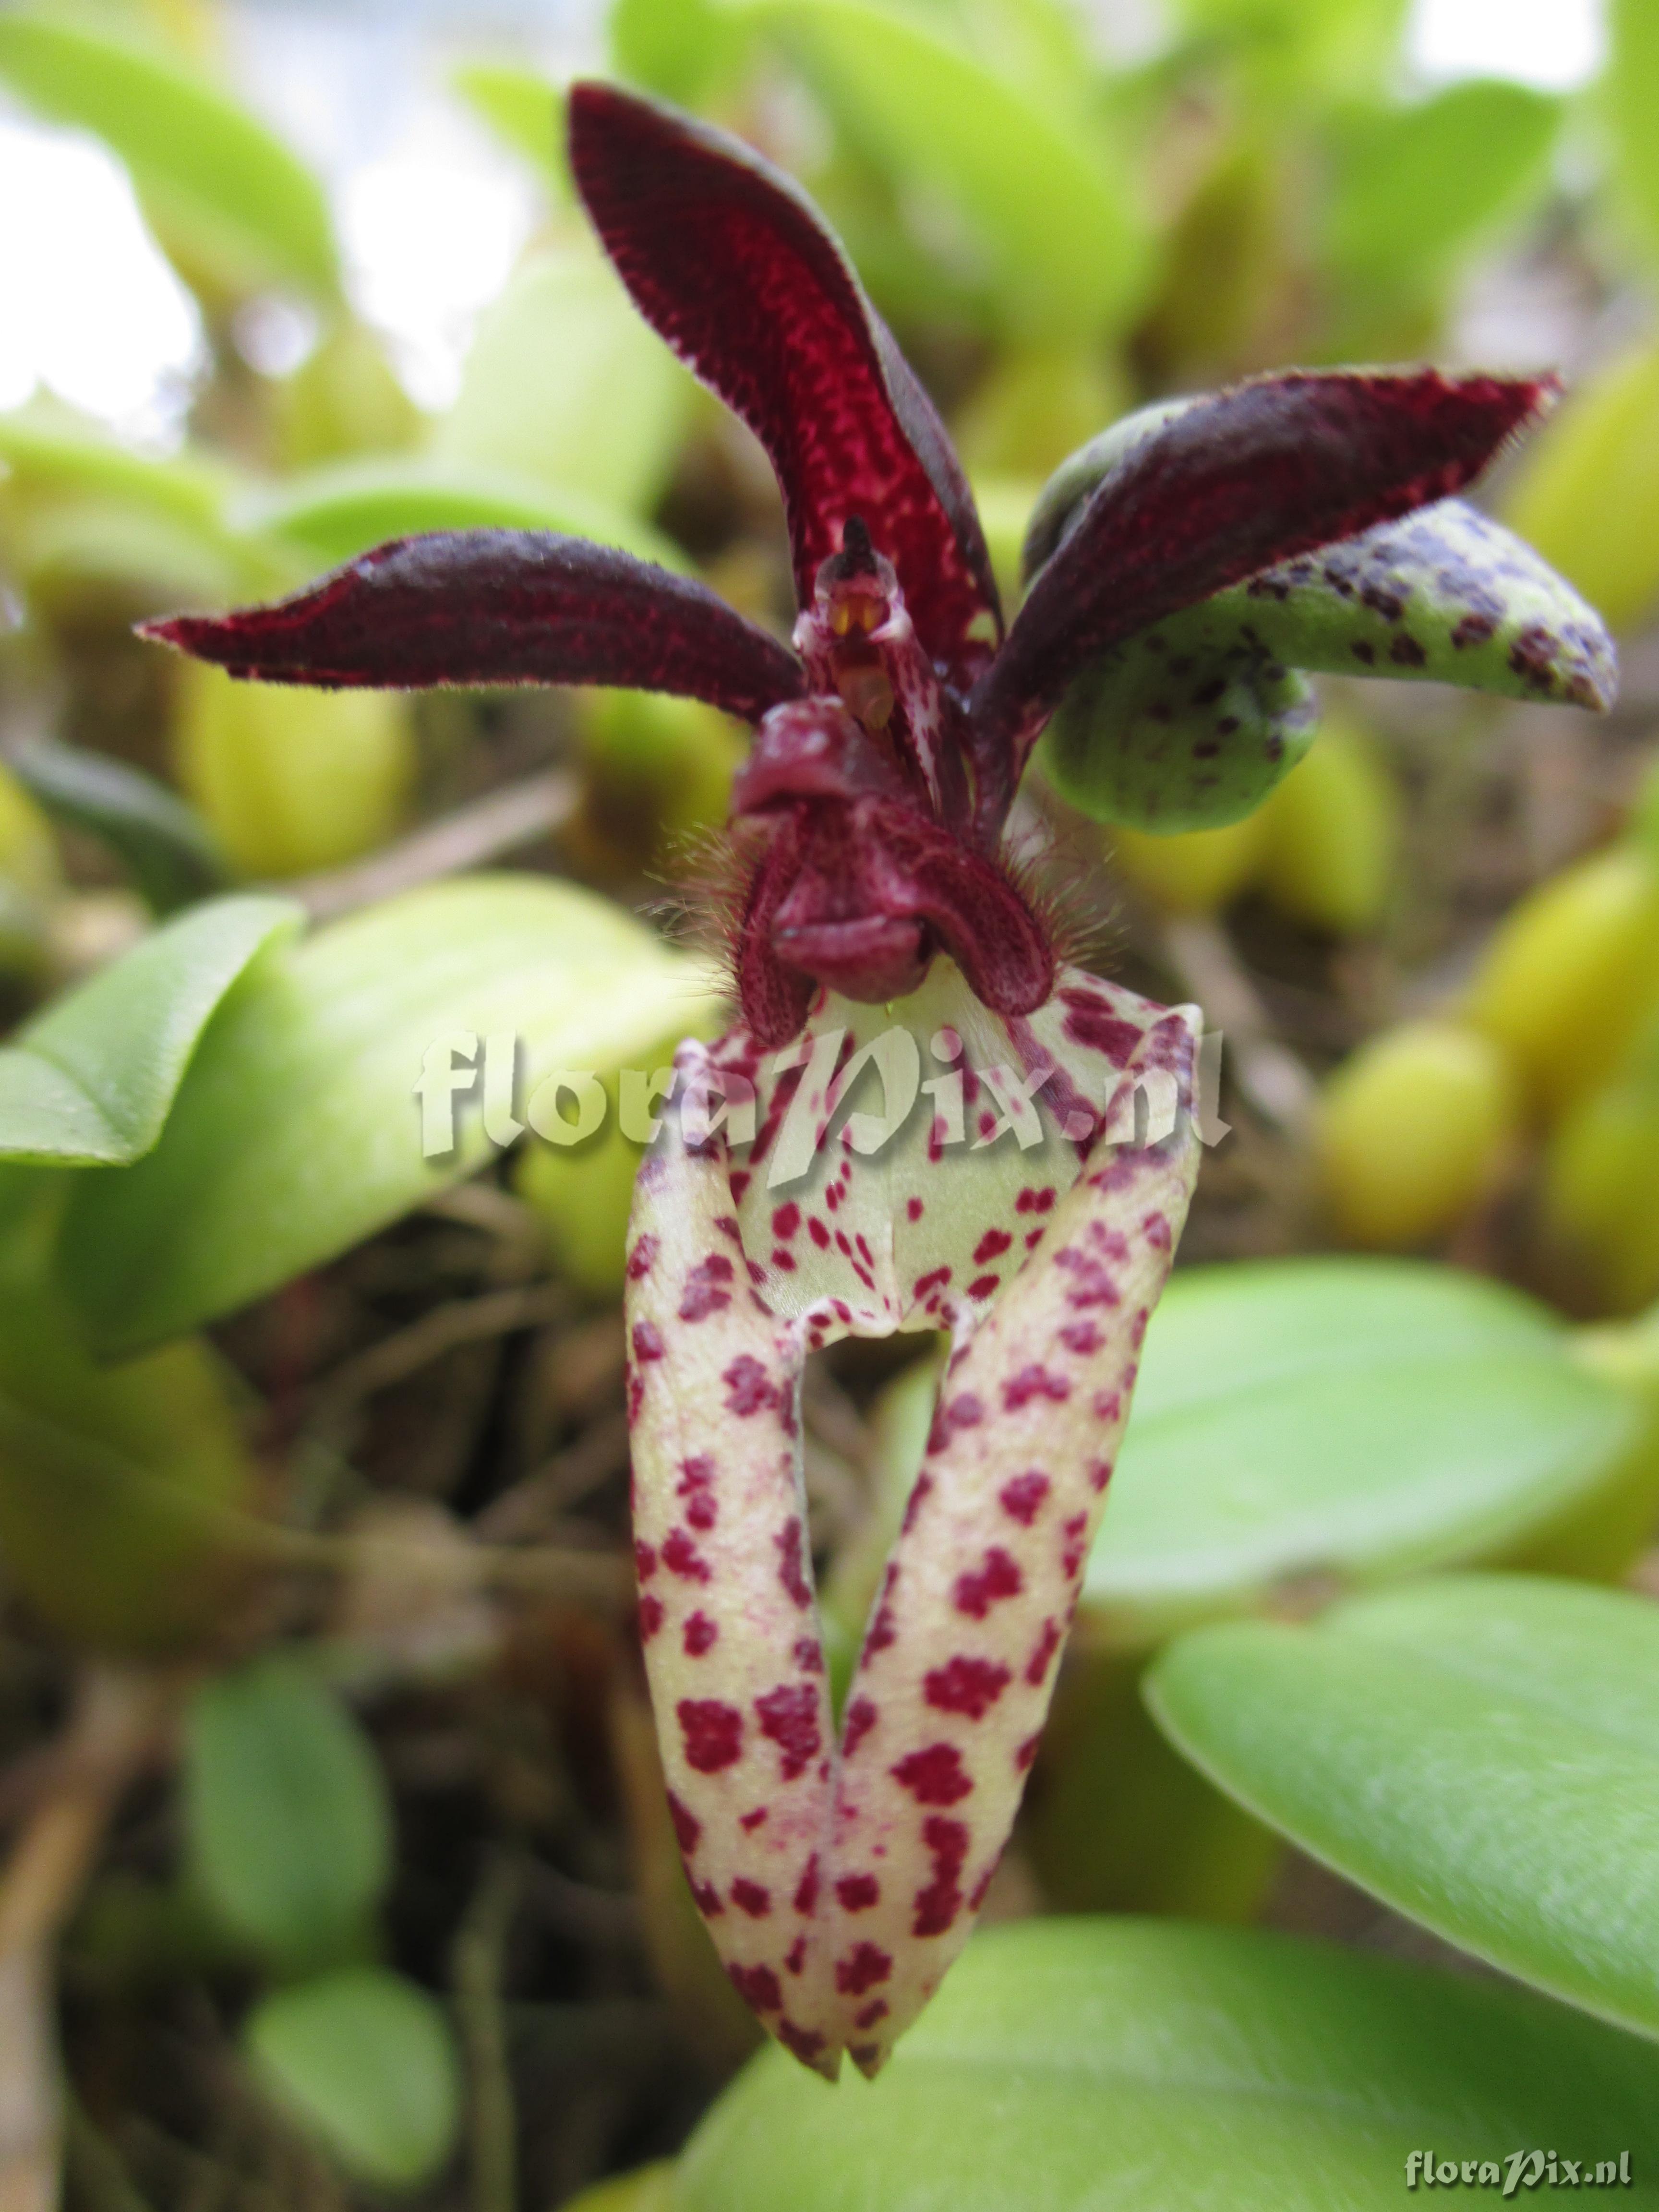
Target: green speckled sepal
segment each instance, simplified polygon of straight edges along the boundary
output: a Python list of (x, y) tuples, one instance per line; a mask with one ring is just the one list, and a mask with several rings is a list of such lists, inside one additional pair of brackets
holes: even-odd
[(1524, 542), (1466, 503), (1449, 498), (1309, 556), (1267, 569), (1192, 611), (1221, 650), (1235, 637), (1254, 638), (1267, 653), (1299, 669), (1436, 680), (1511, 696), (1606, 710), (1617, 693), (1617, 662), (1612, 641), (1596, 612)]

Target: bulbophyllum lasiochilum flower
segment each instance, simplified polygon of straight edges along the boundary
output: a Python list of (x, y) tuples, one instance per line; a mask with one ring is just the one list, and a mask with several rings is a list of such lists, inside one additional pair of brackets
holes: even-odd
[[(1127, 444), (1078, 500), (1006, 635), (980, 525), (944, 428), (816, 210), (795, 185), (732, 138), (611, 86), (581, 83), (569, 96), (570, 166), (591, 220), (642, 314), (759, 438), (776, 468), (789, 527), (799, 613), (788, 648), (696, 584), (580, 539), (490, 530), (434, 534), (380, 547), (280, 605), (155, 624), (152, 634), (245, 677), (331, 686), (597, 682), (689, 695), (752, 722), (757, 741), (733, 793), (735, 1029), (720, 1045), (680, 1054), (687, 1091), (755, 1096), (756, 1130), (666, 1120), (641, 1169), (627, 1262), (641, 1629), (680, 1840), (694, 1889), (733, 1980), (772, 2033), (810, 2065), (876, 2069), (963, 1942), (1018, 1806), (1127, 1410), (1142, 1333), (1170, 1265), (1195, 1175), (1194, 1020), (1065, 964), (1006, 847), (1007, 818), (1032, 744), (1079, 674), (1122, 641), (1264, 570), (1456, 493), (1552, 396), (1547, 383), (1420, 371), (1285, 374), (1193, 401)], [(948, 1329), (953, 1345), (926, 1459), (871, 1620), (836, 1741), (814, 1607), (796, 1413), (803, 1360), (836, 1335)], [(883, 1073), (889, 1135), (846, 1090), (867, 1047)]]

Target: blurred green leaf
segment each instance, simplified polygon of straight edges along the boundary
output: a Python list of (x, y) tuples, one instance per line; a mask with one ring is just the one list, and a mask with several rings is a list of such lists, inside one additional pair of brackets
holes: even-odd
[(571, 188), (564, 147), (564, 101), (562, 89), (548, 77), (533, 70), (500, 62), (474, 62), (457, 67), (450, 79), (457, 92), (507, 148), (527, 157), (544, 181), (561, 201), (569, 199)]
[(272, 1966), (289, 1974), (327, 1965), (361, 1951), (392, 1867), (392, 1821), (387, 1790), (372, 1745), (339, 1700), (299, 1658), (274, 1653), (211, 1679), (197, 1692), (185, 1719), (185, 1794), (190, 1858), (196, 1877), (222, 1923)]
[(338, 270), (327, 199), (319, 181), (286, 146), (236, 102), (175, 58), (69, 14), (13, 7), (0, 14), (0, 77), (41, 114), (96, 133), (126, 165), (149, 213), (189, 280), (208, 279), (235, 293), (285, 283), (326, 297), (338, 292)]
[(1651, 1844), (1659, 1826), (1659, 1609), (1650, 1600), (1563, 1581), (1497, 1576), (1449, 1578), (1348, 1602), (1310, 1628), (1257, 1622), (1213, 1626), (1182, 1638), (1154, 1665), (1147, 1681), (1152, 1712), (1181, 1750), (1249, 1809), (1359, 1886), (1506, 1972), (1631, 2029), (1659, 2036), (1659, 1867)]
[(1105, 143), (984, 67), (959, 46), (909, 16), (860, 0), (746, 0), (745, 13), (779, 38), (856, 147), (905, 186), (939, 201), (963, 229), (959, 259), (970, 289), (992, 295), (1010, 332), (1030, 340), (1088, 339), (1123, 327), (1142, 302), (1152, 267), (1146, 223)]
[(1505, 518), (1510, 526), (1598, 608), (1615, 632), (1631, 628), (1649, 612), (1659, 593), (1659, 347), (1645, 344), (1627, 354), (1572, 395), (1534, 442), (1517, 471), (1504, 501)]
[(462, 2095), (458, 2054), (447, 2016), (431, 1996), (404, 1978), (379, 1968), (340, 1972), (266, 1996), (250, 2014), (245, 2031), (248, 2049), (271, 2095), (356, 2179), (377, 2187), (409, 2190), (434, 2177), (447, 2160), (459, 2129)]
[(134, 1161), (155, 1146), (210, 1017), (258, 953), (300, 925), (302, 909), (284, 899), (248, 895), (205, 903), (162, 927), (25, 1026), (10, 1046), (0, 1048), (0, 1157), (66, 1165)]
[[(121, 443), (106, 426), (48, 396), (0, 414), (0, 457), (12, 482), (25, 492), (91, 492), (211, 528), (216, 524), (223, 501), (237, 480), (233, 470), (196, 450), (162, 459), (142, 453)], [(14, 18), (0, 16), (0, 37)]]
[(513, 1032), (520, 1039), (520, 1104), (551, 1071), (622, 1066), (682, 1023), (689, 1032), (708, 1017), (708, 976), (612, 902), (569, 884), (523, 874), (465, 878), (406, 893), (328, 927), (263, 966), (209, 1030), (161, 1146), (143, 1168), (78, 1182), (64, 1226), (65, 1279), (95, 1335), (110, 1350), (149, 1343), (232, 1310), (358, 1241), (492, 1158), (476, 1092), (458, 1097), (454, 1152), (423, 1159), (418, 1084), (425, 1054), (453, 1035)]
[(731, 70), (742, 58), (746, 42), (742, 24), (714, 0), (612, 0), (606, 20), (611, 57), (618, 74), (665, 99), (694, 108), (703, 105), (716, 78)]
[(1609, 0), (1608, 20), (1611, 49), (1601, 89), (1613, 126), (1619, 165), (1619, 184), (1650, 255), (1659, 258), (1659, 137), (1653, 127), (1659, 111), (1659, 16), (1648, 0)]
[(1641, 1431), (1637, 1395), (1583, 1369), (1574, 1357), (1572, 1336), (1545, 1307), (1482, 1278), (1417, 1262), (1316, 1258), (1186, 1270), (1173, 1281), (1149, 1328), (1130, 1425), (1085, 1584), (1084, 1618), (1115, 1643), (1148, 1645), (1182, 1622), (1255, 1606), (1304, 1579), (1356, 1583), (1492, 1555), (1595, 1497), (1618, 1476)]
[(1534, 2142), (1593, 2160), (1628, 2148), (1637, 2183), (1623, 2201), (1659, 2200), (1647, 2175), (1659, 2150), (1659, 2063), (1650, 2047), (1511, 1989), (1280, 1936), (1133, 1921), (1042, 1919), (979, 1934), (874, 2084), (848, 2077), (832, 2094), (775, 2045), (753, 2062), (707, 2116), (683, 2156), (674, 2202), (679, 2212), (775, 2212), (784, 2174), (791, 2212), (1000, 2212), (1039, 2205), (1044, 2212), (1392, 2212), (1403, 2199), (1406, 2155), (1431, 2143), (1441, 2157), (1500, 2159)]
[(79, 1343), (72, 1314), (31, 1269), (18, 1267), (18, 1246), (9, 1240), (0, 1290), (0, 1554), (7, 1585), (59, 1634), (95, 1647), (159, 1653), (188, 1649), (220, 1627), (236, 1585), (222, 1516), (246, 1505), (254, 1479), (226, 1372), (204, 1345), (180, 1342), (118, 1366), (96, 1364)]
[(592, 244), (538, 249), (525, 258), (504, 292), (482, 316), (455, 404), (434, 431), (432, 451), (441, 462), (505, 474), (527, 495), (550, 489), (560, 498), (574, 494), (628, 513), (648, 514), (665, 484), (684, 422), (690, 389), (688, 374), (635, 310), (617, 277)]
[(1237, 52), (1251, 70), (1255, 91), (1269, 122), (1274, 118), (1273, 100), (1288, 92), (1310, 100), (1375, 90), (1382, 85), (1397, 53), (1409, 0), (1179, 0), (1178, 15), (1184, 27), (1201, 40), (1219, 42)]
[(1502, 221), (1516, 214), (1541, 186), (1565, 109), (1560, 100), (1507, 80), (1475, 79), (1457, 83), (1413, 106), (1372, 109), (1341, 118), (1334, 149), (1334, 176), (1320, 218), (1325, 256), (1342, 278), (1361, 287), (1418, 287), (1436, 283), (1455, 260)]
[(97, 836), (121, 861), (154, 912), (162, 916), (226, 886), (225, 860), (200, 815), (157, 780), (107, 756), (40, 738), (19, 746), (6, 757), (11, 771), (52, 817)]
[(577, 490), (550, 489), (509, 467), (412, 457), (405, 459), (368, 459), (333, 464), (246, 497), (232, 511), (234, 520), (252, 538), (279, 540), (325, 566), (342, 562), (392, 538), (434, 531), (483, 527), (553, 531), (593, 538), (683, 572), (688, 563), (678, 547), (630, 512), (600, 495)]

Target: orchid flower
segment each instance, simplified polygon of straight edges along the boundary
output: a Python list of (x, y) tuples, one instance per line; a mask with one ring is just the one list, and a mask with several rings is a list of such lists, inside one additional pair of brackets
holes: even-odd
[[(979, 520), (944, 427), (821, 218), (797, 185), (732, 137), (609, 85), (578, 83), (569, 99), (570, 165), (588, 216), (641, 313), (766, 447), (785, 500), (799, 611), (790, 649), (696, 583), (575, 538), (489, 530), (432, 534), (383, 545), (276, 606), (154, 624), (150, 633), (243, 677), (321, 685), (617, 684), (699, 698), (756, 726), (733, 794), (735, 1029), (713, 1048), (682, 1048), (679, 1076), (709, 1110), (664, 1126), (640, 1170), (626, 1267), (639, 1618), (677, 1832), (693, 1890), (733, 1982), (775, 2037), (833, 2079), (843, 2051), (872, 2075), (963, 1943), (1009, 1831), (1043, 1721), (1129, 1405), (1144, 1330), (1169, 1271), (1195, 1178), (1195, 1008), (1162, 1009), (1061, 959), (1050, 920), (1008, 854), (1007, 822), (1031, 747), (1073, 684), (1167, 619), (1314, 552), (1456, 494), (1553, 395), (1550, 382), (1420, 373), (1283, 374), (1158, 412), (1044, 510), (1036, 581), (1006, 633)], [(949, 1331), (952, 1344), (925, 1459), (867, 1627), (837, 1737), (815, 1605), (799, 1439), (799, 1378), (808, 1352), (843, 1335)], [(873, 1061), (888, 1111), (836, 1117)], [(1534, 689), (1552, 696), (1589, 678), (1548, 665)]]

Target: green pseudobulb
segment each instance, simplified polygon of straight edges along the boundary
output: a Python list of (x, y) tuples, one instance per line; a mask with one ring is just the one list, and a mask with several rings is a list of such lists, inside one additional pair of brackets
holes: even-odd
[[(1275, 565), (1108, 648), (1077, 678), (1046, 734), (1041, 754), (1048, 777), (1069, 803), (1091, 817), (1164, 835), (1225, 825), (1253, 811), (1308, 750), (1316, 712), (1302, 671), (1442, 681), (1516, 697), (1600, 708), (1610, 702), (1616, 678), (1613, 647), (1595, 611), (1520, 539), (1464, 502), (1449, 498), (1318, 550)], [(1126, 455), (1190, 403), (1165, 402), (1125, 419), (1061, 465), (1039, 500), (1027, 535), (1024, 562), (1028, 578), (1046, 564)]]

